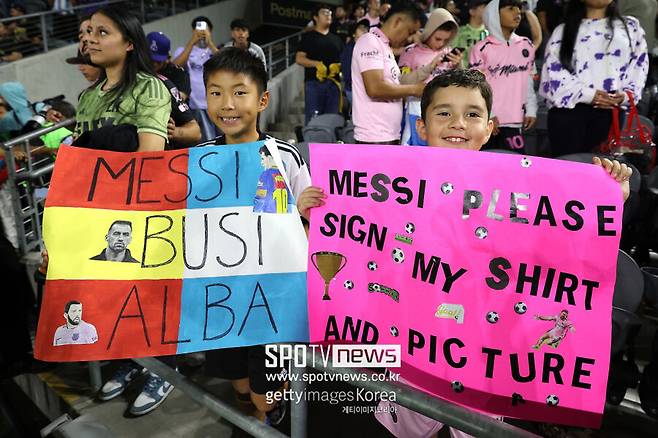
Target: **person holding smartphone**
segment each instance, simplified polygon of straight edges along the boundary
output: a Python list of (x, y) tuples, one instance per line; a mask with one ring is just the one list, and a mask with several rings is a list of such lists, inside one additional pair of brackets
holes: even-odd
[[(463, 48), (452, 47), (451, 44), (458, 32), (458, 25), (453, 16), (447, 9), (437, 8), (431, 14), (420, 37), (421, 43), (406, 47), (400, 57), (399, 64), (402, 75), (400, 81), (405, 84), (412, 84), (420, 82), (428, 82), (441, 73), (459, 67), (462, 61)], [(420, 116), (420, 98), (413, 96), (408, 96), (405, 103), (406, 110), (401, 145), (426, 145), (416, 131), (416, 121)]]
[(173, 57), (173, 63), (186, 69), (190, 79), (191, 90), (188, 104), (201, 128), (202, 136), (201, 142), (215, 138), (218, 134), (213, 124), (207, 114), (206, 92), (203, 80), (203, 64), (214, 54), (219, 50), (212, 38), (213, 25), (209, 18), (200, 16), (192, 20), (192, 35), (185, 47), (180, 47), (175, 50)]

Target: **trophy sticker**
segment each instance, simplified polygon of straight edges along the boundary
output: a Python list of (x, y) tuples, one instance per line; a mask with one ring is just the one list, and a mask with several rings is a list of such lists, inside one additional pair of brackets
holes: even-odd
[(345, 256), (339, 253), (326, 251), (320, 251), (312, 254), (310, 258), (313, 264), (318, 271), (325, 282), (325, 286), (323, 300), (331, 300), (329, 293), (329, 284), (341, 270), (345, 267), (347, 260)]
[(388, 296), (394, 300), (395, 302), (399, 302), (399, 292), (396, 290), (386, 286), (375, 283), (368, 283), (368, 291), (372, 293), (373, 292), (383, 293), (383, 294)]
[(459, 324), (463, 324), (464, 320), (464, 309), (462, 305), (458, 304), (453, 304), (443, 303), (438, 306), (434, 317), (448, 319), (453, 319)]

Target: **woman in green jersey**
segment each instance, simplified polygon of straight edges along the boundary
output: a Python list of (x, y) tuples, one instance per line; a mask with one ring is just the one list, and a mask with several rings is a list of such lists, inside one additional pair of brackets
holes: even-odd
[(101, 75), (96, 83), (82, 93), (79, 101), (75, 133), (76, 137), (87, 131), (91, 131), (100, 127), (127, 124), (136, 126), (138, 135), (139, 151), (163, 150), (167, 137), (167, 124), (170, 112), (170, 95), (164, 84), (156, 75), (152, 68), (146, 38), (138, 18), (130, 12), (112, 6), (97, 11), (92, 15), (87, 29), (89, 53), (92, 62), (102, 68)]

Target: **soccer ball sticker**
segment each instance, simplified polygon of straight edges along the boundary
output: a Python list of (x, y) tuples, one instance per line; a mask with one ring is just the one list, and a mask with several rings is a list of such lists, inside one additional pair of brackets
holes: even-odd
[(518, 314), (522, 314), (526, 313), (527, 309), (527, 307), (525, 303), (521, 302), (517, 302), (514, 306), (514, 311)]
[(352, 281), (350, 280), (346, 280), (344, 283), (344, 287), (349, 290), (353, 289), (354, 285)]
[(410, 234), (414, 233), (415, 229), (415, 225), (412, 223), (410, 222), (405, 225), (405, 231), (409, 234)]
[(484, 227), (479, 227), (475, 230), (475, 234), (478, 238), (483, 239), (485, 239), (486, 238), (488, 234), (488, 230)]
[(451, 387), (455, 393), (461, 393), (464, 391), (464, 387), (462, 383), (459, 381), (454, 381), (451, 383)]
[(370, 271), (375, 271), (377, 268), (378, 267), (376, 262), (374, 261), (369, 261), (367, 266)]
[(496, 323), (499, 319), (499, 317), (498, 313), (494, 311), (491, 311), (487, 313), (486, 318), (487, 321), (492, 324)]
[(554, 395), (550, 394), (552, 395), (548, 395), (546, 399), (546, 402), (548, 406), (557, 406), (559, 402), (559, 400), (558, 396)]
[(399, 248), (394, 248), (392, 252), (392, 257), (394, 262), (398, 263), (402, 263), (404, 261), (405, 255), (404, 257), (404, 252)]
[(453, 184), (449, 182), (444, 182), (441, 186), (441, 190), (443, 194), (450, 194), (454, 189)]
[(392, 326), (390, 328), (390, 334), (394, 337), (398, 337), (399, 333), (399, 332), (397, 328), (398, 327)]

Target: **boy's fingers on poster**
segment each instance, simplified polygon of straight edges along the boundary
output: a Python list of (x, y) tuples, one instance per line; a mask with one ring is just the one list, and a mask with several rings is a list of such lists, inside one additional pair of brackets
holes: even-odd
[(612, 167), (612, 163), (609, 159), (605, 158), (602, 159), (598, 157), (594, 157), (593, 159), (593, 163), (600, 166), (604, 168), (606, 172), (610, 173), (610, 171)]
[(536, 119), (535, 117), (531, 117), (529, 116), (524, 118), (524, 129), (527, 130), (531, 128), (535, 125)]
[(619, 173), (617, 177), (617, 180), (621, 182), (624, 181), (629, 181), (631, 177), (633, 172), (632, 168), (628, 166), (625, 164), (621, 164), (621, 168)]
[(324, 200), (327, 196), (324, 192), (322, 188), (314, 186), (309, 186), (301, 193), (297, 202), (297, 207), (300, 213), (304, 218), (308, 219), (309, 213), (310, 208), (318, 207), (324, 205)]
[(315, 186), (310, 186), (305, 189), (304, 190), (300, 196), (300, 199), (306, 196), (317, 195), (323, 197), (321, 198), (326, 198), (326, 194), (324, 192), (322, 188)]
[(38, 269), (42, 274), (46, 274), (49, 262), (48, 251), (45, 249), (41, 251), (42, 260), (41, 264)]
[(610, 175), (614, 178), (617, 179), (620, 174), (621, 170), (621, 166), (620, 162), (616, 160), (612, 160), (612, 165), (609, 171)]

